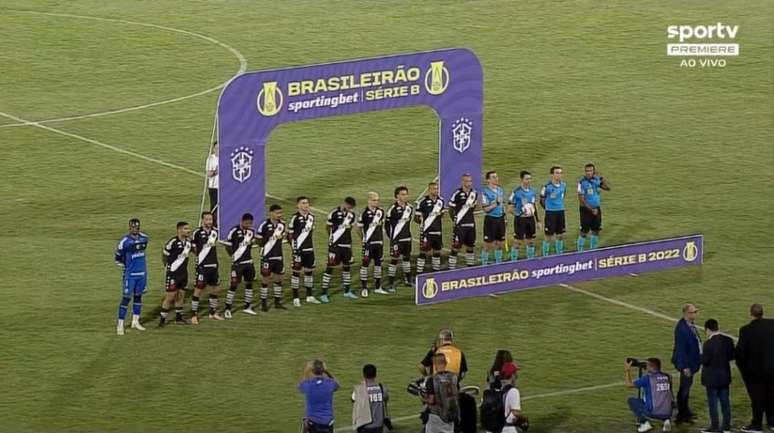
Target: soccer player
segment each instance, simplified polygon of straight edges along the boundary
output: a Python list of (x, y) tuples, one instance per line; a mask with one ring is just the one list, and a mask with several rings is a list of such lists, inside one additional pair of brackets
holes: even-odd
[(194, 292), (191, 298), (192, 324), (199, 324), (198, 314), (200, 299), (206, 286), (210, 286), (209, 303), (209, 319), (223, 320), (222, 316), (217, 312), (219, 292), (220, 292), (217, 250), (218, 231), (214, 226), (214, 218), (212, 212), (206, 211), (201, 214), (202, 226), (195, 230), (192, 237), (193, 248), (196, 255), (196, 279)]
[(124, 323), (130, 301), (133, 301), (133, 312), (131, 328), (142, 331), (146, 329), (140, 324), (140, 318), (142, 306), (142, 299), (147, 283), (147, 274), (145, 257), (147, 245), (149, 240), (148, 236), (140, 231), (140, 221), (136, 217), (129, 220), (129, 231), (118, 243), (115, 253), (115, 264), (123, 269), (123, 283), (122, 298), (119, 305), (116, 331), (118, 335), (124, 335)]
[(606, 178), (597, 174), (594, 163), (589, 163), (584, 166), (584, 172), (585, 176), (580, 179), (577, 186), (577, 191), (580, 204), (580, 231), (576, 246), (578, 251), (583, 251), (585, 248), (585, 242), (589, 232), (591, 232), (589, 249), (595, 249), (599, 242), (599, 236), (602, 226), (602, 213), (600, 203), (601, 201), (600, 190), (610, 191), (610, 187)]
[(385, 212), (379, 205), (380, 196), (375, 192), (368, 192), (368, 205), (361, 214), (357, 225), (361, 228), (361, 237), (363, 245), (362, 262), (360, 270), (361, 292), (361, 297), (367, 297), (369, 292), (367, 287), (368, 271), (369, 266), (373, 261), (374, 277), (375, 282), (374, 286), (376, 294), (387, 294), (389, 293), (381, 288), (382, 268), (383, 246), (383, 237), (382, 228), (384, 224), (385, 216)]
[(411, 233), (411, 221), (414, 210), (408, 203), (408, 188), (404, 186), (398, 186), (394, 191), (395, 203), (388, 209), (385, 230), (390, 240), (390, 254), (392, 258), (388, 267), (388, 277), (389, 285), (387, 291), (394, 294), (396, 290), (395, 281), (397, 270), (398, 258), (402, 257), (402, 265), (404, 284), (408, 287), (412, 287), (411, 279), (411, 262), (410, 264), (412, 242)]
[(297, 211), (291, 218), (288, 228), (288, 240), (291, 245), (293, 256), (291, 283), (293, 298), (293, 306), (301, 307), (299, 292), (301, 274), (303, 270), (303, 282), (306, 293), (306, 304), (317, 304), (321, 303), (313, 295), (313, 279), (315, 264), (315, 258), (312, 236), (315, 221), (315, 217), (310, 211), (310, 201), (308, 197), (300, 196), (297, 200)]
[(236, 291), (240, 283), (244, 279), (244, 305), (243, 312), (252, 315), (256, 314), (252, 307), (253, 297), (253, 282), (255, 278), (255, 268), (251, 254), (252, 246), (255, 241), (255, 231), (252, 227), (254, 219), (252, 214), (246, 213), (241, 216), (240, 224), (233, 227), (229, 232), (226, 240), (222, 242), (232, 259), (230, 278), (230, 286), (227, 292), (224, 315), (227, 320), (232, 318), (232, 307)]
[(328, 261), (327, 266), (322, 278), (322, 289), (324, 300), (329, 300), (328, 295), (328, 291), (331, 283), (333, 268), (341, 266), (342, 272), (342, 283), (344, 290), (343, 296), (349, 299), (358, 299), (357, 295), (351, 292), (351, 274), (350, 270), (352, 259), (352, 241), (351, 228), (356, 222), (357, 218), (356, 214), (352, 210), (356, 204), (355, 198), (350, 197), (346, 197), (341, 205), (332, 210), (328, 215), (327, 222), (327, 228), (329, 236)]
[(514, 188), (509, 198), (509, 203), (511, 207), (511, 212), (515, 215), (514, 224), (514, 243), (511, 249), (511, 260), (515, 262), (518, 258), (520, 248), (522, 243), (526, 243), (526, 257), (529, 259), (535, 257), (535, 251), (534, 240), (536, 236), (536, 227), (539, 223), (536, 211), (536, 193), (531, 186), (532, 175), (527, 171), (520, 171), (521, 185)]
[(432, 271), (440, 271), (441, 259), (441, 251), (443, 247), (442, 236), (442, 221), (440, 216), (444, 211), (444, 201), (439, 195), (439, 187), (437, 182), (430, 182), (428, 185), (428, 194), (418, 204), (415, 218), (416, 222), (420, 224), (420, 253), (416, 263), (416, 273), (423, 273), (427, 256), (427, 252), (432, 252), (432, 258), (431, 267)]
[(562, 254), (564, 249), (565, 217), (565, 212), (564, 199), (566, 191), (566, 183), (561, 179), (562, 175), (562, 168), (559, 166), (552, 166), (550, 170), (551, 178), (541, 189), (540, 198), (540, 204), (545, 210), (545, 222), (544, 233), (545, 237), (543, 242), (542, 249), (543, 256), (548, 256), (550, 253), (550, 243), (555, 240), (555, 248), (557, 254)]
[(269, 283), (273, 283), (274, 309), (286, 310), (282, 302), (283, 293), (282, 282), (284, 271), (284, 266), (282, 248), (282, 240), (286, 236), (287, 226), (282, 220), (283, 212), (281, 206), (277, 204), (272, 204), (269, 209), (269, 218), (262, 222), (256, 232), (256, 237), (261, 247), (261, 269), (262, 285), (260, 290), (261, 310), (266, 313), (269, 309), (268, 304)]
[(163, 250), (162, 260), (166, 270), (166, 287), (161, 309), (159, 327), (164, 327), (170, 310), (174, 302), (176, 316), (175, 323), (182, 324), (186, 324), (183, 314), (183, 304), (188, 282), (188, 257), (192, 250), (192, 244), (189, 238), (190, 232), (189, 223), (181, 221), (176, 224), (176, 235), (167, 242)]
[(448, 210), (453, 223), (453, 227), (452, 248), (448, 258), (448, 265), (451, 270), (456, 269), (459, 251), (463, 245), (466, 247), (465, 258), (467, 266), (475, 266), (475, 261), (474, 250), (476, 239), (476, 231), (474, 214), (479, 198), (479, 193), (472, 186), (472, 178), (470, 174), (463, 174), (461, 181), (461, 187), (455, 191), (449, 201)]
[(502, 244), (505, 240), (506, 233), (504, 211), (504, 197), (503, 189), (499, 185), (498, 174), (494, 171), (490, 171), (486, 173), (487, 186), (482, 191), (482, 208), (485, 213), (484, 224), (484, 246), (481, 252), (481, 265), (487, 265), (489, 260), (489, 251), (494, 250), (495, 263), (500, 263), (502, 260)]

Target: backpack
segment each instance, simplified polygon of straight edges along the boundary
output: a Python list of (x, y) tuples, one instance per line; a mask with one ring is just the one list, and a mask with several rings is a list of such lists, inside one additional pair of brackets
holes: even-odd
[(459, 418), (460, 412), (458, 396), (458, 386), (456, 376), (448, 372), (445, 372), (434, 375), (433, 379), (433, 383), (435, 394), (437, 413), (441, 420), (447, 423), (456, 422)]
[(481, 426), (488, 432), (497, 433), (501, 432), (505, 425), (506, 418), (504, 413), (505, 409), (505, 398), (512, 385), (508, 384), (498, 390), (490, 388), (483, 392), (482, 403), (480, 409)]

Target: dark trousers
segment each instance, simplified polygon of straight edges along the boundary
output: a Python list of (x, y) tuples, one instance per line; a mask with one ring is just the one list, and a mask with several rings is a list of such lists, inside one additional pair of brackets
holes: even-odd
[(368, 428), (364, 427), (360, 427), (357, 429), (357, 433), (383, 433), (383, 427), (376, 427)]
[[(727, 387), (722, 388), (706, 387), (709, 412), (711, 423), (711, 430), (724, 431), (730, 430), (731, 416), (731, 408), (729, 398), (729, 388)], [(722, 425), (719, 425), (718, 412), (718, 403), (719, 401), (722, 414)]]
[(216, 188), (208, 188), (209, 197), (210, 201), (210, 209), (211, 211), (215, 209), (215, 208), (218, 203), (218, 189)]
[(689, 407), (690, 388), (692, 386), (694, 375), (688, 376), (684, 375), (682, 371), (680, 371), (679, 386), (677, 397), (677, 415), (676, 417), (678, 421), (685, 420), (689, 420), (692, 418), (693, 414)]
[(331, 425), (315, 423), (309, 420), (306, 420), (306, 424), (307, 428), (306, 432), (311, 433), (333, 433), (333, 426)]
[(644, 423), (647, 419), (648, 414), (645, 407), (644, 401), (640, 398), (632, 397), (627, 400), (628, 405), (630, 409), (637, 419), (638, 423)]
[(752, 409), (752, 419), (751, 424), (756, 427), (762, 427), (763, 420), (764, 411), (767, 417), (767, 422), (770, 427), (774, 427), (774, 374), (767, 377), (759, 378), (749, 377), (745, 378), (745, 384), (751, 401)]

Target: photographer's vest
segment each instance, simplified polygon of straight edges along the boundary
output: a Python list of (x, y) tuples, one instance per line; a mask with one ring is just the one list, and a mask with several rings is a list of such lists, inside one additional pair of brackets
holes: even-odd
[(459, 376), (460, 372), (462, 356), (462, 351), (452, 344), (448, 344), (439, 347), (436, 349), (435, 354), (441, 354), (445, 355), (446, 361), (446, 370)]
[(659, 372), (648, 374), (652, 409), (651, 414), (655, 416), (661, 416), (666, 417), (671, 415), (672, 411), (672, 403), (673, 399), (671, 379), (669, 375)]

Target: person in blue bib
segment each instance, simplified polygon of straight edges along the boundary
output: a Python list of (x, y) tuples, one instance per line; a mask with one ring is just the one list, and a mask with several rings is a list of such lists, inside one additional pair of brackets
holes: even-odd
[(578, 251), (584, 251), (587, 237), (591, 231), (589, 249), (593, 249), (597, 247), (599, 243), (599, 235), (602, 228), (602, 212), (600, 204), (601, 200), (600, 194), (601, 190), (610, 191), (610, 187), (606, 178), (601, 176), (596, 173), (596, 169), (594, 163), (587, 163), (584, 168), (584, 176), (578, 181), (577, 190), (580, 205), (579, 209), (580, 213), (580, 232), (577, 240), (576, 245)]
[(505, 240), (505, 215), (503, 201), (504, 191), (499, 185), (498, 174), (494, 171), (488, 171), (486, 175), (487, 184), (482, 190), (483, 211), (485, 212), (484, 227), (483, 231), (484, 235), (484, 246), (481, 252), (481, 265), (487, 265), (489, 261), (489, 252), (494, 250), (495, 263), (500, 263), (502, 260), (502, 244)]
[(534, 240), (536, 236), (536, 228), (540, 223), (537, 216), (536, 209), (536, 199), (537, 195), (535, 191), (531, 186), (532, 175), (527, 171), (520, 171), (521, 184), (513, 189), (509, 199), (510, 210), (514, 215), (514, 241), (510, 253), (512, 261), (517, 261), (522, 242), (526, 244), (526, 257), (529, 259), (535, 257), (535, 251)]
[(562, 254), (564, 250), (565, 216), (565, 210), (564, 201), (566, 190), (566, 184), (562, 179), (562, 168), (559, 166), (552, 166), (550, 170), (551, 179), (542, 187), (540, 197), (540, 204), (545, 210), (545, 223), (544, 234), (545, 236), (542, 248), (543, 256), (548, 256), (550, 253), (550, 244), (555, 241), (555, 249), (557, 254)]
[(122, 298), (119, 305), (116, 331), (118, 335), (124, 335), (125, 328), (124, 323), (130, 301), (133, 303), (133, 312), (131, 328), (142, 331), (146, 329), (140, 324), (140, 318), (142, 306), (142, 299), (147, 283), (147, 273), (145, 256), (149, 237), (140, 231), (140, 219), (132, 218), (129, 222), (129, 231), (118, 243), (115, 253), (115, 264), (123, 269), (123, 277)]

